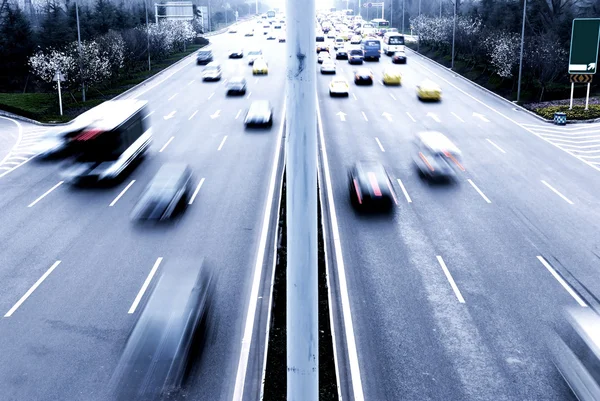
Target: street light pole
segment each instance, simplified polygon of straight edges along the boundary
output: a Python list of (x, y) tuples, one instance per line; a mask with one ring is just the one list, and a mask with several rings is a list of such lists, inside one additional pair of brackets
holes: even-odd
[(85, 86), (85, 82), (83, 80), (83, 75), (82, 54), (81, 36), (80, 31), (80, 25), (78, 9), (78, 1), (75, 2), (76, 8), (76, 20), (77, 24), (78, 44), (79, 58), (80, 72), (82, 80), (82, 99), (84, 103), (86, 100)]
[(454, 67), (455, 51), (455, 44), (456, 24), (457, 8), (457, 4), (458, 0), (454, 0), (454, 9), (453, 28), (452, 48), (452, 54), (451, 69), (455, 68)]
[(286, 169), (287, 253), (286, 299), (287, 371), (287, 401), (319, 401), (319, 364), (317, 232), (317, 124), (316, 57), (314, 49), (315, 37), (315, 0), (287, 0), (288, 29), (286, 85)]
[(406, 33), (405, 32), (405, 0), (403, 0), (402, 3), (402, 34)]
[(519, 64), (518, 87), (517, 98), (517, 104), (520, 100), (521, 84), (522, 70), (522, 66), (524, 47), (524, 38), (525, 28), (526, 16), (527, 0), (524, 0), (523, 13), (522, 31), (521, 38), (520, 59)]
[(150, 38), (149, 24), (148, 15), (147, 0), (144, 1), (145, 5), (146, 22), (147, 34), (147, 47), (148, 61), (148, 65), (149, 71), (151, 71), (151, 67), (150, 48), (150, 43), (149, 36)]
[[(420, 38), (421, 40), (420, 33), (420, 29), (421, 23), (420, 18), (419, 18), (418, 29), (417, 28), (418, 41), (417, 52), (421, 51), (420, 50)], [(421, 0), (419, 0), (419, 1), (418, 18), (421, 14)]]

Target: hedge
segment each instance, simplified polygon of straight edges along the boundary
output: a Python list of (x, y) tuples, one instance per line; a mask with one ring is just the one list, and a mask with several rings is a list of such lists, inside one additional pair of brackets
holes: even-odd
[(591, 104), (593, 105), (589, 105), (589, 110), (586, 111), (584, 106), (579, 105), (573, 106), (573, 110), (569, 110), (569, 105), (552, 106), (534, 109), (534, 112), (543, 117), (547, 119), (554, 119), (554, 112), (562, 112), (566, 113), (567, 120), (584, 120), (600, 118), (600, 105), (596, 104)]

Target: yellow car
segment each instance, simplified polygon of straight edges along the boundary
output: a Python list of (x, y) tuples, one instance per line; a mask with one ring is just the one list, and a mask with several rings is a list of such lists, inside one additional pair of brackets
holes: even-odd
[(383, 83), (386, 85), (401, 85), (401, 81), (402, 77), (400, 72), (398, 69), (394, 68), (389, 68), (389, 67), (384, 70), (383, 75)]
[(268, 68), (267, 64), (265, 60), (259, 58), (254, 61), (253, 68), (253, 75), (257, 75), (261, 74), (266, 75), (268, 74)]
[(442, 94), (441, 88), (435, 83), (431, 81), (427, 80), (416, 87), (417, 93), (417, 97), (421, 100), (425, 100), (440, 101)]
[(349, 85), (347, 81), (344, 79), (336, 78), (332, 80), (330, 84), (329, 91), (331, 97), (338, 96), (343, 96), (348, 97), (349, 93)]

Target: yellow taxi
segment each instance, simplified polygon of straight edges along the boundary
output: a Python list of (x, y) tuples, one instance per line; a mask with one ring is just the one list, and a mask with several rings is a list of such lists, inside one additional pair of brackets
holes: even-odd
[(402, 77), (400, 72), (398, 68), (388, 67), (384, 69), (383, 76), (383, 83), (386, 85), (401, 85), (401, 81)]
[(259, 75), (259, 74), (263, 75), (267, 75), (268, 73), (268, 66), (265, 60), (261, 58), (259, 58), (254, 61), (253, 68), (253, 75)]
[(416, 87), (417, 93), (417, 97), (421, 100), (426, 100), (439, 101), (441, 100), (442, 92), (440, 86), (430, 80), (426, 80)]
[(328, 51), (330, 46), (324, 43), (318, 43), (316, 47), (316, 52), (319, 53), (322, 51)]
[(343, 96), (347, 97), (349, 94), (349, 86), (348, 81), (344, 80), (346, 79), (335, 78), (330, 82), (329, 92), (331, 97), (338, 96)]

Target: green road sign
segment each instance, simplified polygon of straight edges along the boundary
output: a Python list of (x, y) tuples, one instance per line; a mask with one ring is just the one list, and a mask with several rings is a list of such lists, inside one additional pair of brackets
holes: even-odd
[(595, 74), (597, 69), (598, 52), (600, 45), (600, 18), (593, 19), (573, 19), (572, 30), (571, 45), (569, 63), (569, 74)]

